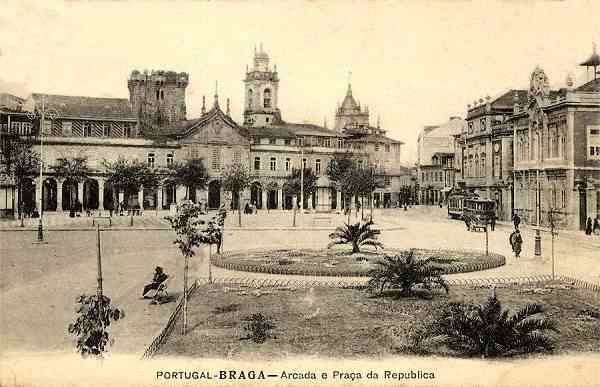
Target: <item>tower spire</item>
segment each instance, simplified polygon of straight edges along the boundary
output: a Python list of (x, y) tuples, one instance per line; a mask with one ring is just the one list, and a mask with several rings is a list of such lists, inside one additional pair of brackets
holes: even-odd
[(206, 112), (205, 100), (205, 96), (203, 94), (202, 101), (202, 108), (201, 112), (203, 116)]
[(230, 98), (227, 98), (226, 113), (229, 117), (230, 113)]
[(350, 70), (348, 73), (348, 86), (347, 95), (352, 95), (351, 83), (351, 79), (352, 73)]
[(215, 88), (214, 103), (214, 107), (218, 107), (219, 106), (218, 99), (218, 81), (215, 81)]

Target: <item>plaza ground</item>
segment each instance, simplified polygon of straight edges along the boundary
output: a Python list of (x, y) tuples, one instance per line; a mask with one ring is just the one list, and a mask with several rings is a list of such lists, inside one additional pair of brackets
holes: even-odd
[[(2, 311), (0, 319), (0, 346), (2, 353), (21, 351), (73, 351), (73, 338), (67, 334), (67, 325), (73, 320), (76, 297), (83, 293), (91, 294), (96, 291), (96, 236), (92, 229), (84, 230), (73, 224), (71, 231), (57, 231), (62, 226), (56, 225), (45, 233), (47, 244), (35, 245), (36, 231), (0, 231), (0, 304)], [(153, 305), (140, 298), (142, 286), (150, 281), (154, 267), (159, 264), (175, 277), (170, 287), (175, 296), (181, 294), (183, 265), (180, 253), (172, 243), (174, 236), (162, 219), (143, 216), (135, 220), (137, 225), (133, 230), (119, 223), (111, 231), (102, 231), (104, 290), (114, 303), (125, 310), (127, 318), (112, 325), (110, 331), (115, 340), (113, 351), (117, 353), (141, 354), (167, 321), (176, 303)], [(414, 207), (407, 211), (397, 210), (375, 211), (375, 222), (383, 227), (382, 240), (386, 246), (398, 248), (483, 249), (485, 236), (483, 232), (467, 232), (464, 223), (447, 219), (444, 210), (434, 207)], [(268, 214), (244, 216), (245, 229), (235, 229), (236, 215), (230, 215), (224, 245), (226, 250), (240, 250), (252, 248), (321, 248), (327, 244), (330, 230), (293, 230), (285, 224), (291, 225), (292, 213), (272, 211)], [(551, 273), (550, 242), (547, 234), (543, 234), (543, 257), (533, 257), (533, 233), (524, 227), (524, 245), (521, 259), (512, 258), (508, 241), (510, 225), (498, 225), (496, 231), (490, 233), (490, 250), (507, 256), (506, 266), (479, 272), (452, 275), (448, 278), (518, 277)], [(600, 284), (600, 238), (565, 232), (560, 234), (556, 242), (556, 272)], [(207, 251), (202, 251), (192, 262), (192, 276), (207, 278)], [(269, 277), (265, 274), (235, 272), (213, 267), (214, 277)], [(333, 227), (346, 218), (339, 214), (329, 227)], [(310, 217), (304, 217), (305, 225), (313, 224)]]

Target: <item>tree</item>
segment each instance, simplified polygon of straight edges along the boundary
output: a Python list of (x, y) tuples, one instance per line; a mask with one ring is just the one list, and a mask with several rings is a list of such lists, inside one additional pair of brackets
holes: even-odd
[(238, 219), (239, 227), (242, 227), (241, 217), (242, 209), (241, 193), (250, 183), (250, 175), (247, 167), (240, 163), (233, 163), (225, 168), (222, 174), (222, 186), (226, 191), (230, 191), (237, 196), (238, 210)]
[(514, 314), (510, 315), (508, 310), (502, 310), (501, 304), (494, 293), (481, 305), (466, 304), (458, 302), (450, 303), (442, 312), (435, 327), (429, 334), (439, 336), (448, 347), (467, 355), (479, 355), (484, 358), (536, 352), (551, 351), (553, 347), (550, 338), (544, 333), (549, 330), (559, 332), (552, 321), (542, 318), (533, 318), (544, 310), (540, 304), (527, 304)]
[[(264, 184), (264, 190), (268, 193), (272, 191), (277, 191), (279, 187), (279, 186), (276, 181), (272, 181), (272, 180)], [(271, 209), (269, 205), (269, 199), (267, 199), (267, 203), (265, 203), (268, 213), (270, 209)]]
[(202, 159), (189, 159), (184, 162), (178, 162), (174, 163), (170, 170), (172, 174), (170, 180), (177, 185), (186, 186), (186, 200), (189, 199), (189, 192), (193, 189), (203, 189), (205, 188), (208, 175), (205, 167), (203, 164)]
[[(159, 178), (155, 172), (144, 163), (137, 160), (130, 161), (120, 157), (117, 161), (110, 163), (105, 161), (105, 165), (108, 175), (107, 182), (113, 186), (113, 202), (117, 202), (117, 193), (123, 191), (133, 193), (137, 193), (142, 187), (151, 189), (157, 187), (159, 183)], [(133, 210), (131, 213), (131, 225), (133, 225)]]
[(109, 334), (106, 329), (110, 324), (111, 320), (117, 321), (125, 316), (123, 310), (110, 305), (111, 299), (103, 295), (101, 300), (98, 295), (87, 296), (82, 294), (77, 301), (79, 305), (76, 311), (77, 315), (75, 322), (68, 325), (68, 332), (76, 336), (77, 338), (76, 346), (79, 353), (84, 357), (93, 356), (98, 358), (102, 358), (109, 340)]
[(183, 322), (182, 333), (186, 335), (187, 325), (188, 280), (189, 261), (195, 254), (195, 249), (202, 244), (214, 244), (219, 242), (219, 227), (215, 220), (211, 220), (205, 229), (200, 228), (205, 222), (199, 218), (204, 213), (199, 206), (188, 200), (180, 202), (177, 206), (177, 212), (175, 216), (169, 216), (165, 218), (170, 222), (171, 226), (176, 231), (176, 238), (173, 243), (177, 245), (181, 252), (185, 260), (184, 267), (184, 289)]
[[(304, 168), (303, 181), (303, 187), (304, 185), (303, 193), (306, 202), (308, 196), (312, 194), (316, 191), (316, 184), (318, 177), (314, 173), (311, 168)], [(293, 168), (291, 175), (287, 177), (287, 182), (286, 182), (289, 193), (290, 192), (298, 197), (302, 196), (301, 195), (301, 169), (297, 168)], [(304, 209), (304, 203), (302, 203), (302, 209)]]
[[(57, 164), (50, 167), (56, 175), (62, 177), (66, 180), (77, 183), (83, 182), (89, 176), (89, 170), (87, 164), (87, 157), (75, 157), (71, 158), (64, 157), (60, 158), (57, 158)], [(71, 196), (70, 200), (71, 204), (71, 208), (73, 211), (72, 204), (74, 203), (77, 192), (71, 189)], [(82, 204), (83, 202), (83, 198), (79, 198)]]
[(437, 259), (432, 257), (422, 260), (416, 259), (412, 250), (399, 256), (387, 256), (382, 260), (377, 263), (378, 267), (369, 271), (370, 279), (367, 286), (370, 291), (377, 291), (381, 294), (386, 287), (394, 289), (400, 289), (403, 295), (409, 295), (415, 285), (420, 284), (426, 289), (430, 290), (433, 284), (440, 285), (446, 292), (450, 291), (448, 285), (441, 275), (442, 269), (431, 264)]
[[(345, 153), (336, 154), (327, 167), (326, 173), (329, 179), (337, 189), (346, 196), (349, 195), (351, 199), (358, 191), (358, 180), (356, 176), (358, 168), (355, 158), (351, 154)], [(348, 223), (350, 223), (350, 214), (348, 210)]]
[[(385, 186), (383, 180), (379, 174), (377, 168), (370, 164), (369, 164), (364, 167), (357, 169), (356, 174), (357, 193), (364, 199), (364, 197), (369, 197), (370, 201), (371, 219), (373, 215), (373, 192), (378, 188), (382, 188)], [(361, 218), (364, 218), (364, 201), (361, 210)]]
[(40, 157), (32, 148), (33, 143), (30, 138), (26, 138), (12, 133), (3, 134), (1, 144), (0, 143), (2, 153), (0, 159), (1, 165), (5, 173), (14, 178), (18, 194), (19, 200), (17, 204), (21, 221), (21, 226), (23, 226), (23, 182), (26, 177), (33, 176), (39, 173), (40, 163)]
[(335, 231), (329, 235), (329, 238), (333, 240), (328, 244), (328, 248), (338, 244), (352, 244), (352, 253), (360, 253), (360, 246), (364, 246), (368, 245), (373, 246), (376, 248), (383, 248), (383, 244), (377, 240), (380, 230), (370, 228), (374, 223), (370, 219), (367, 223), (360, 222), (353, 224), (345, 224), (342, 226), (337, 227)]

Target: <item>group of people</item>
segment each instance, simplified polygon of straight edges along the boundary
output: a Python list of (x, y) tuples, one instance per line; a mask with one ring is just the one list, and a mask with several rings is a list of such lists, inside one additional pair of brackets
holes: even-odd
[(244, 213), (247, 214), (257, 214), (257, 207), (254, 201), (251, 203), (246, 203), (244, 210)]

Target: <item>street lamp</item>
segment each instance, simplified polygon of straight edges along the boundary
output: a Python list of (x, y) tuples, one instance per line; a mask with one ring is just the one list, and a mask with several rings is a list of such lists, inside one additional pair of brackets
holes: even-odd
[(536, 189), (536, 204), (537, 226), (535, 231), (534, 244), (534, 256), (541, 256), (541, 236), (540, 232), (541, 214), (541, 192), (540, 179), (541, 157), (541, 153), (542, 149), (541, 144), (542, 140), (541, 135), (541, 129), (538, 124), (536, 133), (537, 139), (537, 152), (538, 150), (537, 159), (538, 165), (536, 177), (537, 186)]
[(44, 97), (42, 94), (41, 99), (41, 109), (36, 111), (35, 104), (33, 111), (27, 113), (27, 117), (32, 121), (39, 118), (40, 155), (40, 180), (39, 214), (39, 218), (37, 238), (37, 242), (40, 243), (44, 242), (43, 235), (43, 165), (43, 133), (45, 124), (47, 117), (50, 121), (50, 127), (53, 120), (58, 117), (58, 112), (53, 109), (46, 110)]

